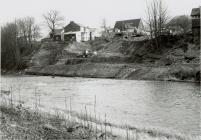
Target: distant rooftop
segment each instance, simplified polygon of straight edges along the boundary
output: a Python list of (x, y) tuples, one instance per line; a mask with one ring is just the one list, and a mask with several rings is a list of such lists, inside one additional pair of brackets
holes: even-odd
[[(81, 27), (90, 28), (79, 23), (73, 21), (69, 21), (71, 22), (67, 25), (65, 26), (68, 26), (70, 24), (75, 24)], [(65, 28), (65, 27), (64, 26), (64, 28)]]
[(191, 14), (191, 16), (200, 16), (200, 10), (201, 8), (193, 8)]
[(114, 28), (117, 28), (122, 30), (123, 29), (124, 29), (126, 24), (131, 24), (132, 27), (137, 27), (138, 29), (141, 19), (130, 19), (132, 20), (128, 20), (116, 21)]

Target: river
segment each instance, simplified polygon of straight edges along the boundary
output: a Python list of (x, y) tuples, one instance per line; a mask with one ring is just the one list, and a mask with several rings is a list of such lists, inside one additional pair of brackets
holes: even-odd
[(35, 98), (35, 93), (40, 96), (40, 107), (44, 110), (55, 108), (62, 110), (66, 109), (65, 104), (65, 96), (68, 106), (71, 99), (72, 110), (79, 112), (84, 111), (85, 107), (93, 113), (95, 99), (96, 97), (96, 109), (98, 114), (102, 117), (106, 114), (107, 116), (107, 120), (113, 123), (121, 125), (122, 124), (128, 124), (134, 126), (149, 128), (156, 128), (174, 131), (192, 135), (197, 135), (201, 134), (200, 125), (201, 98), (200, 85), (196, 83), (175, 82), (157, 81), (148, 81), (126, 80), (101, 79), (85, 78), (77, 78), (55, 77), (53, 78), (49, 76), (1, 76), (1, 84), (2, 90), (8, 90), (11, 86), (14, 94), (14, 100), (18, 100), (19, 98), (24, 101), (26, 106), (34, 106)]

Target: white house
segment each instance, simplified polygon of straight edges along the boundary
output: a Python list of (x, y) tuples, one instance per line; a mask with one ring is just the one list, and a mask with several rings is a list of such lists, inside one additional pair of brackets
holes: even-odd
[(94, 39), (95, 29), (90, 28), (79, 24), (74, 22), (75, 21), (71, 21), (68, 25), (65, 26), (63, 31), (61, 33), (61, 40), (66, 41), (73, 41), (82, 42), (90, 40), (93, 40)]

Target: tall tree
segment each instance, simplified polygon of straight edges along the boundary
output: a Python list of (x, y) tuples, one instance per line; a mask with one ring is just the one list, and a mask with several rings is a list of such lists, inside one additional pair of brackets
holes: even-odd
[(166, 25), (169, 18), (168, 16), (167, 9), (167, 8), (162, 1), (163, 0), (152, 0), (152, 2), (148, 4), (147, 5), (147, 20), (146, 22), (148, 26), (151, 38), (155, 40), (156, 47), (159, 48), (160, 44), (161, 37), (163, 33), (166, 29)]
[(52, 32), (53, 36), (55, 33), (55, 29), (58, 27), (63, 25), (64, 17), (60, 15), (60, 13), (58, 11), (54, 10), (50, 10), (50, 11), (43, 15), (43, 17), (47, 26)]
[(8, 23), (5, 25), (1, 27), (1, 65), (3, 69), (12, 69), (19, 65), (20, 59), (20, 53), (19, 49), (16, 44), (17, 44), (17, 27), (15, 23), (16, 22), (11, 22), (13, 23)]
[(35, 24), (34, 19), (35, 18), (30, 17), (27, 17), (23, 18), (17, 19), (13, 22), (7, 23), (7, 24), (1, 27), (1, 68), (7, 70), (13, 70), (22, 69), (26, 67), (26, 63), (23, 61), (23, 57), (25, 57), (30, 56), (30, 55), (34, 50), (38, 48), (39, 47), (29, 47), (32, 46), (38, 46), (36, 42), (33, 42), (34, 40), (38, 38), (40, 34), (40, 30), (39, 26)]
[(102, 20), (101, 26), (102, 30), (102, 36), (104, 37), (108, 37), (109, 35), (109, 30), (110, 28), (107, 24), (107, 22), (105, 18), (103, 19)]
[(101, 27), (103, 28), (104, 32), (107, 32), (108, 28), (106, 19), (105, 18), (102, 20), (102, 24)]
[(16, 22), (18, 29), (18, 37), (24, 38), (23, 39), (26, 43), (31, 44), (31, 42), (37, 40), (40, 36), (40, 27), (35, 23), (35, 19), (32, 17), (24, 17), (26, 18), (21, 18), (16, 20)]
[(177, 30), (182, 32), (180, 33), (184, 33), (184, 34), (191, 30), (191, 20), (190, 16), (186, 15), (179, 15), (181, 16), (177, 16), (173, 18), (172, 18), (168, 24), (168, 27), (171, 29)]

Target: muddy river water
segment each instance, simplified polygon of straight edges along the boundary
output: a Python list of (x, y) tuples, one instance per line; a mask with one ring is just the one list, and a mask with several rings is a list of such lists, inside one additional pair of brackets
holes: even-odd
[(116, 124), (128, 124), (134, 126), (147, 127), (151, 127), (165, 129), (193, 135), (197, 135), (201, 134), (200, 126), (201, 114), (200, 115), (201, 107), (201, 100), (200, 85), (196, 83), (173, 82), (151, 81), (121, 80), (103, 79), (81, 78), (52, 77), (48, 76), (1, 76), (1, 86), (2, 90), (8, 90), (11, 86), (14, 94), (14, 100), (22, 100), (28, 106), (34, 106), (35, 97), (35, 92), (40, 98), (40, 107), (44, 110), (48, 110), (55, 108), (62, 110), (66, 109), (65, 101), (66, 99), (67, 109), (70, 104), (70, 97), (71, 101), (72, 111), (82, 112), (86, 107), (88, 111), (93, 112), (95, 100), (96, 97), (96, 112), (102, 116), (107, 115), (107, 120)]

